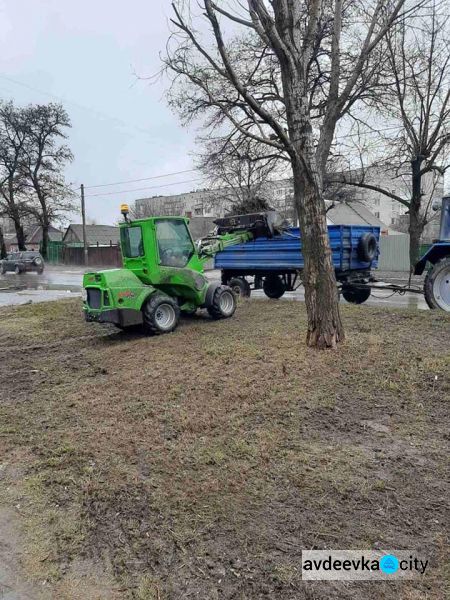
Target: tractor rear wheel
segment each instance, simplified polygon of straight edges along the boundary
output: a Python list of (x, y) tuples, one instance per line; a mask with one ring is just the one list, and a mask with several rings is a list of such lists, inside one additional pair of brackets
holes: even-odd
[(143, 308), (143, 317), (144, 331), (150, 335), (155, 335), (172, 332), (175, 329), (179, 321), (180, 311), (178, 304), (172, 297), (159, 293), (155, 293), (148, 299)]
[(207, 308), (208, 312), (213, 319), (229, 318), (233, 315), (236, 309), (236, 298), (232, 289), (227, 286), (221, 285), (216, 287), (211, 300)]
[(232, 277), (228, 282), (228, 286), (232, 289), (236, 296), (245, 297), (250, 297), (251, 293), (250, 285), (244, 277)]
[(425, 299), (429, 307), (432, 309), (438, 308), (446, 311), (450, 311), (450, 257), (446, 257), (435, 264), (429, 272), (427, 273), (424, 284), (424, 293)]
[(278, 299), (282, 297), (286, 291), (286, 287), (280, 276), (276, 275), (269, 275), (264, 278), (263, 286), (263, 290), (266, 296), (272, 299)]

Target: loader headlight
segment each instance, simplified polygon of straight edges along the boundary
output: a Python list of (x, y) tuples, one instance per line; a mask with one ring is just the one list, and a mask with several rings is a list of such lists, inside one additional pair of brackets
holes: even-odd
[(84, 287), (82, 290), (82, 298), (83, 302), (86, 302), (87, 300), (87, 291)]

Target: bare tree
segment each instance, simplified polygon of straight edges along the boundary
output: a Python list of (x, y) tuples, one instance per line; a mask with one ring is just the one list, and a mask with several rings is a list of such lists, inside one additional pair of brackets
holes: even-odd
[(26, 137), (26, 133), (23, 127), (23, 109), (17, 109), (12, 102), (0, 103), (0, 211), (12, 219), (15, 229), (19, 250), (26, 250), (23, 219), (26, 212), (26, 206), (21, 195), (25, 188), (24, 178), (21, 169), (21, 163), (23, 155), (23, 149)]
[(6, 246), (5, 244), (3, 228), (2, 224), (0, 224), (0, 259), (2, 259), (6, 258), (6, 254), (7, 254), (6, 250)]
[(323, 197), (323, 179), (337, 123), (359, 101), (365, 97), (376, 74), (380, 44), (393, 25), (420, 3), (414, 2), (408, 9), (406, 0), (346, 0), (299, 0), (293, 3), (287, 0), (218, 2), (202, 0), (209, 39), (204, 41), (202, 18), (189, 12), (189, 2), (179, 0), (173, 3), (175, 33), (166, 58), (166, 65), (175, 75), (175, 81), (189, 82), (180, 93), (172, 94), (172, 104), (188, 122), (207, 115), (207, 125), (217, 128), (227, 120), (240, 133), (268, 147), (278, 155), (283, 154), (291, 164), (293, 174), (295, 202), (299, 217), (305, 263), (303, 278), (308, 319), (307, 344), (318, 347), (335, 347), (344, 337), (326, 222), (325, 205)]
[[(280, 159), (275, 155), (268, 155), (267, 149), (265, 145), (257, 143), (242, 135), (236, 136), (234, 131), (228, 135), (204, 142), (204, 150), (199, 158), (198, 167), (212, 187), (223, 188), (223, 192), (232, 207), (237, 206), (254, 206), (267, 204), (270, 198), (267, 182), (276, 174), (280, 175), (279, 165)], [(284, 167), (287, 162), (281, 161)]]
[[(378, 123), (382, 119), (384, 124), (380, 129), (386, 129), (389, 133), (378, 132), (376, 151), (359, 153), (361, 167), (341, 176), (340, 180), (351, 185), (378, 192), (406, 207), (409, 215), (408, 232), (410, 236), (410, 264), (412, 269), (419, 258), (421, 237), (425, 227), (434, 217), (432, 206), (436, 185), (442, 181), (444, 173), (449, 167), (448, 152), (450, 145), (450, 38), (449, 20), (445, 4), (432, 2), (419, 22), (406, 18), (401, 20), (387, 36), (388, 62), (388, 72), (385, 77), (386, 87), (374, 106), (378, 114)], [(404, 194), (398, 193), (385, 183), (396, 179), (402, 181), (406, 190)], [(375, 181), (370, 177), (371, 171), (384, 172), (383, 182)], [(364, 138), (362, 134), (356, 137), (359, 143)], [(378, 158), (373, 158), (376, 153), (383, 154)], [(377, 118), (377, 114), (372, 113), (372, 119)]]
[(60, 218), (63, 213), (73, 210), (73, 202), (74, 194), (66, 184), (64, 179), (63, 170), (67, 163), (73, 159), (73, 155), (67, 145), (62, 143), (67, 137), (66, 130), (71, 127), (68, 115), (62, 105), (52, 103), (45, 105), (33, 105), (26, 108), (24, 112), (24, 126), (26, 133), (26, 138), (23, 148), (22, 170), (27, 182), (28, 186), (34, 193), (37, 200), (37, 206), (31, 203), (29, 210), (37, 219), (42, 228), (42, 252), (46, 259), (49, 237), (49, 229), (51, 222)]

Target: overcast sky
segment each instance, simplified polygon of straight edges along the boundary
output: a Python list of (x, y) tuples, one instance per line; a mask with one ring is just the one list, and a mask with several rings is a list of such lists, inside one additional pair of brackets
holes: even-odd
[[(72, 121), (69, 143), (75, 156), (74, 163), (67, 168), (67, 179), (76, 184), (84, 183), (86, 187), (99, 184), (148, 177), (191, 169), (195, 132), (184, 130), (164, 102), (164, 92), (167, 82), (161, 81), (155, 84), (137, 80), (135, 74), (146, 76), (156, 73), (160, 68), (159, 52), (164, 49), (168, 34), (169, 0), (129, 0), (121, 3), (111, 0), (0, 0), (0, 21), (2, 25), (3, 41), (0, 57), (0, 98), (22, 104), (61, 100), (68, 111)], [(99, 223), (112, 223), (117, 219), (119, 203), (150, 195), (188, 191), (198, 186), (202, 182), (188, 181), (199, 177), (198, 173), (193, 172), (158, 180), (86, 190), (87, 216)], [(175, 182), (187, 182), (171, 186), (113, 195), (92, 197), (96, 193), (143, 188)]]

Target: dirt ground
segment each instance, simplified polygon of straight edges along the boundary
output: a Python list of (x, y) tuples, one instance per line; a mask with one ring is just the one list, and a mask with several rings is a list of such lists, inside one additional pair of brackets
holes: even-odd
[[(348, 339), (338, 352), (318, 352), (305, 349), (305, 306), (301, 303), (258, 301), (243, 302), (232, 320), (215, 322), (202, 315), (183, 320), (175, 333), (154, 339), (82, 322), (79, 299), (0, 309), (0, 518), (0, 541), (0, 564), (13, 538), (17, 558), (14, 577), (25, 586), (33, 586), (32, 599), (82, 599), (321, 600), (445, 599), (450, 592), (448, 569), (448, 423), (450, 318), (443, 313), (341, 306)], [(401, 583), (339, 582), (301, 582), (301, 550), (312, 549), (415, 549), (432, 561), (423, 578)]]

